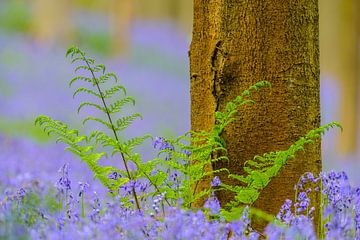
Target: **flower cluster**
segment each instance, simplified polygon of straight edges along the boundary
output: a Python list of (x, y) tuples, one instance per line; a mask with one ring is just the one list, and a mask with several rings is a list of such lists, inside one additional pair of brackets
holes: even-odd
[[(161, 152), (165, 152), (168, 154), (165, 156), (165, 160), (170, 160), (172, 157), (172, 151), (176, 150), (175, 149), (173, 144), (172, 144), (164, 138), (162, 137), (155, 137), (155, 139), (153, 142), (153, 147)], [(185, 152), (185, 154), (189, 154), (191, 153)]]
[[(172, 206), (165, 204), (166, 193), (162, 192), (141, 202), (142, 210), (137, 212), (125, 202), (121, 201), (121, 195), (110, 198), (101, 199), (99, 195), (95, 192), (89, 194), (90, 185), (85, 182), (79, 182), (79, 191), (74, 196), (69, 175), (69, 167), (66, 163), (59, 171), (59, 178), (55, 185), (57, 194), (31, 179), (31, 183), (25, 183), (21, 186), (16, 188), (3, 188), (0, 181), (0, 188), (5, 190), (0, 199), (0, 238), (12, 238), (52, 239), (146, 239), (259, 239), (262, 235), (269, 239), (317, 239), (314, 227), (312, 215), (314, 208), (310, 206), (310, 193), (317, 187), (321, 190), (322, 198), (322, 222), (323, 226), (322, 239), (356, 239), (360, 237), (360, 189), (351, 187), (345, 172), (337, 173), (333, 171), (320, 174), (320, 178), (316, 178), (311, 174), (307, 173), (299, 181), (296, 187), (296, 192), (294, 201), (287, 199), (276, 216), (276, 220), (268, 225), (262, 234), (251, 228), (250, 207), (245, 207), (240, 218), (234, 221), (226, 222), (221, 218), (221, 206), (213, 191), (204, 205), (203, 209), (181, 209), (181, 200)], [(147, 184), (136, 181), (129, 181), (120, 191), (124, 194), (129, 194), (130, 189), (134, 187), (143, 192), (147, 192)], [(214, 177), (211, 184), (215, 191), (221, 183), (218, 177)], [(177, 175), (172, 173), (173, 182), (177, 180)], [(80, 214), (80, 209), (85, 212), (87, 214)], [(79, 196), (80, 202), (75, 196)]]
[(332, 239), (344, 239), (349, 238), (358, 239), (360, 236), (359, 220), (360, 196), (360, 188), (353, 188), (350, 184), (347, 176), (345, 172), (337, 172), (331, 171), (328, 173), (321, 173), (321, 178), (323, 185), (322, 192), (323, 196), (326, 196), (322, 204), (324, 224), (327, 236)]

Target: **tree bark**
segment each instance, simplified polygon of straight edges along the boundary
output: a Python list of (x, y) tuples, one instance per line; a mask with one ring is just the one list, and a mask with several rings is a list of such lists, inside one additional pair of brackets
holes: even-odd
[[(255, 96), (255, 106), (242, 108), (236, 121), (227, 127), (222, 135), (227, 145), (230, 162), (221, 162), (211, 166), (216, 169), (226, 167), (233, 173), (240, 173), (244, 162), (256, 156), (272, 151), (285, 150), (293, 143), (310, 130), (320, 126), (319, 64), (319, 29), (318, 0), (255, 0), (251, 1), (235, 0), (194, 0), (194, 12), (193, 35), (189, 53), (190, 61), (191, 93), (191, 128), (195, 131), (211, 129), (215, 121), (214, 112), (224, 110), (226, 103), (234, 98), (250, 86), (261, 80), (272, 82), (273, 90), (270, 95), (268, 90)], [(294, 199), (294, 186), (302, 174), (306, 172), (320, 173), (321, 167), (320, 142), (307, 147), (306, 151), (298, 154), (262, 192), (255, 206), (270, 213), (276, 214), (286, 199)], [(217, 196), (224, 207), (234, 196), (227, 192), (218, 192)], [(239, 183), (227, 177), (225, 171), (220, 177), (221, 181), (234, 185)], [(314, 194), (311, 202), (319, 203), (319, 194)], [(202, 187), (206, 187), (210, 184), (206, 181), (201, 183)], [(265, 223), (255, 223), (262, 228)], [(319, 211), (319, 204), (315, 208)], [(319, 214), (315, 214), (316, 221)]]

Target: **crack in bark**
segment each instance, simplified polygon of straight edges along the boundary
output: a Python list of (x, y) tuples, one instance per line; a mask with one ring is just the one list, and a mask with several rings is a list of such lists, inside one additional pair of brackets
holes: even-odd
[(216, 44), (212, 53), (210, 60), (212, 76), (211, 82), (212, 88), (212, 96), (213, 94), (215, 100), (214, 103), (215, 107), (215, 111), (219, 111), (219, 100), (223, 93), (222, 88), (221, 90), (222, 80), (223, 67), (224, 65), (226, 52), (224, 50), (223, 43), (220, 39)]

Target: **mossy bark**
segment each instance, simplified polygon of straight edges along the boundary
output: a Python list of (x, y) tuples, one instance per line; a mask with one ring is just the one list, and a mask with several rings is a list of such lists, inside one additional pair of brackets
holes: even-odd
[[(320, 126), (319, 64), (319, 27), (318, 0), (255, 0), (251, 1), (235, 0), (194, 0), (194, 12), (193, 35), (189, 53), (190, 61), (191, 95), (191, 126), (193, 131), (210, 130), (215, 121), (214, 112), (223, 110), (227, 102), (258, 81), (265, 80), (273, 84), (273, 92), (263, 91), (255, 97), (256, 105), (242, 109), (236, 121), (227, 127), (222, 135), (227, 145), (230, 162), (221, 162), (211, 167), (216, 168), (227, 167), (232, 173), (241, 173), (244, 161), (271, 151), (284, 150), (310, 130)], [(300, 153), (284, 167), (279, 176), (272, 180), (260, 196), (254, 206), (274, 214), (278, 212), (285, 199), (294, 199), (294, 186), (302, 174), (306, 172), (318, 173), (321, 169), (320, 142), (306, 147), (306, 151)], [(233, 194), (226, 192), (218, 192), (217, 196), (223, 206), (233, 198)], [(225, 172), (220, 177), (223, 182), (234, 185), (239, 183), (228, 178)], [(315, 194), (312, 199), (319, 211), (319, 195)], [(209, 179), (201, 183), (202, 188), (209, 186)], [(255, 223), (260, 227), (266, 223)], [(315, 220), (319, 217), (316, 213)]]

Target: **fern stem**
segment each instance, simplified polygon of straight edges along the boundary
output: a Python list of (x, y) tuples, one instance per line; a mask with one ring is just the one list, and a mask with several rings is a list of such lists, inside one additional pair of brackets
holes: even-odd
[(83, 191), (81, 198), (81, 215), (83, 219), (85, 216), (84, 200), (84, 193)]
[[(119, 139), (116, 132), (112, 119), (110, 115), (109, 110), (105, 101), (104, 95), (100, 88), (99, 84), (93, 70), (90, 65), (83, 52), (81, 52), (81, 54), (91, 73), (95, 84), (99, 93), (103, 104), (105, 109), (106, 114), (108, 118), (111, 128), (112, 131), (117, 142), (119, 142)], [(121, 151), (120, 153), (129, 179), (132, 180), (132, 176), (131, 175), (128, 167), (127, 162), (123, 153)], [(133, 197), (135, 201), (137, 209), (140, 210), (142, 210), (141, 209), (134, 186), (132, 186), (132, 191)]]

